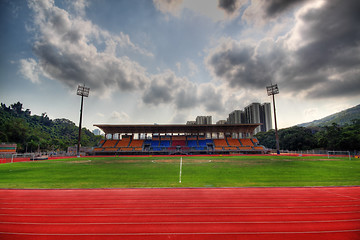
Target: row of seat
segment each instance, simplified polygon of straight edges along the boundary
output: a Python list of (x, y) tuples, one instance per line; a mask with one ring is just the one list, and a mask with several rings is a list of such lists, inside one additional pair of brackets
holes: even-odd
[(185, 150), (189, 150), (189, 149), (201, 151), (205, 150), (226, 151), (232, 151), (230, 150), (238, 151), (263, 150), (263, 146), (258, 146), (258, 141), (256, 138), (250, 139), (234, 139), (230, 137), (223, 139), (204, 139), (197, 136), (172, 136), (170, 141), (170, 136), (161, 137), (162, 140), (158, 140), (161, 138), (157, 136), (154, 138), (157, 140), (151, 139), (144, 140), (138, 139), (132, 139), (129, 137), (125, 137), (120, 140), (102, 140), (100, 143), (100, 147), (94, 148), (94, 152), (116, 152), (123, 151), (127, 152), (136, 151), (136, 152), (143, 151), (155, 151), (174, 150), (178, 149)]

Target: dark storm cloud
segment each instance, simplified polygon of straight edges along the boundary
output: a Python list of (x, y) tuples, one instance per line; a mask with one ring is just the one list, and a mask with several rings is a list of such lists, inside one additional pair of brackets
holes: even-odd
[(234, 13), (237, 10), (238, 6), (238, 0), (219, 0), (218, 5), (219, 8), (223, 9), (226, 13), (230, 15)]
[(73, 88), (79, 84), (84, 83), (93, 89), (92, 90), (101, 92), (109, 88), (118, 89), (125, 91), (129, 91), (138, 89), (147, 81), (143, 77), (127, 69), (124, 65), (132, 65), (132, 63), (125, 59), (97, 59), (97, 61), (87, 61), (84, 55), (78, 53), (62, 52), (57, 47), (50, 44), (37, 42), (34, 46), (33, 50), (39, 60), (39, 64), (46, 75), (53, 79), (56, 79), (62, 82), (71, 88)]
[[(308, 87), (314, 86), (319, 83), (321, 83), (316, 90), (313, 90), (309, 96), (314, 98), (319, 97), (330, 97), (334, 95), (332, 90), (337, 89), (337, 95), (348, 95), (349, 86), (353, 85), (353, 80), (355, 76), (359, 76), (360, 62), (360, 13), (360, 1), (356, 0), (352, 1), (326, 1), (323, 7), (310, 10), (300, 17), (306, 27), (301, 28), (299, 33), (307, 44), (299, 48), (294, 53), (294, 59), (296, 59), (296, 65), (290, 67), (295, 73), (290, 79), (294, 78), (300, 75), (309, 78), (313, 78), (313, 84)], [(314, 76), (323, 75), (316, 80)], [(326, 84), (322, 79), (327, 78)], [(334, 76), (342, 76), (338, 77), (334, 80)], [(360, 89), (356, 90), (360, 93)], [(319, 94), (315, 94), (318, 90)]]
[[(343, 1), (326, 1), (319, 7), (312, 7), (300, 10), (297, 19), (297, 24), (287, 36), (277, 41), (264, 40), (255, 45), (232, 41), (224, 40), (221, 46), (211, 51), (206, 61), (208, 67), (214, 76), (226, 82), (231, 87), (236, 88), (263, 89), (270, 81), (279, 83), (282, 88), (295, 94), (301, 92), (312, 98), (319, 98), (336, 96), (348, 96), (349, 92), (359, 94), (360, 90), (358, 86), (360, 71), (360, 1), (355, 0)], [(312, 4), (312, 0), (306, 3)], [(277, 4), (282, 3), (278, 0)]]
[(265, 12), (267, 16), (273, 16), (283, 12), (289, 8), (299, 3), (307, 1), (308, 0), (267, 0), (263, 3), (265, 3)]
[[(355, 96), (359, 96), (360, 92), (360, 81), (359, 72), (356, 73), (358, 74), (348, 74), (348, 76), (344, 76), (341, 78), (331, 81), (326, 82), (322, 87), (314, 89), (314, 90), (308, 92), (308, 97), (313, 98), (318, 98), (339, 97), (343, 97), (345, 96), (350, 97)], [(345, 81), (343, 80), (346, 79)]]
[(284, 58), (282, 50), (277, 48), (272, 41), (265, 41), (256, 48), (252, 45), (244, 44), (233, 42), (223, 43), (223, 46), (216, 50), (208, 57), (207, 62), (208, 65), (215, 75), (226, 81), (230, 87), (241, 88), (263, 88), (266, 84), (270, 82), (277, 69), (281, 67)]
[(219, 89), (215, 86), (211, 84), (204, 84), (200, 86), (199, 99), (199, 103), (203, 104), (203, 106), (207, 112), (223, 112), (225, 108), (222, 99), (223, 99), (225, 94)]
[[(171, 102), (173, 100), (173, 96), (171, 95), (172, 89), (171, 83), (170, 82), (173, 81), (169, 78), (165, 79), (160, 78), (162, 77), (158, 77), (154, 79), (151, 82), (150, 86), (145, 91), (142, 98), (143, 102), (150, 105), (154, 105), (156, 106), (160, 104), (163, 104)], [(169, 84), (168, 85), (166, 80), (170, 80)]]
[(194, 107), (198, 103), (197, 94), (197, 86), (189, 82), (189, 84), (190, 86), (180, 89), (176, 94), (175, 99), (175, 104), (178, 110), (179, 109), (189, 109)]
[(142, 98), (143, 102), (149, 105), (169, 104), (173, 104), (177, 109), (186, 109), (193, 108), (197, 100), (197, 85), (191, 82), (186, 78), (180, 78), (175, 75), (172, 71), (168, 70), (161, 74), (155, 75), (152, 78), (149, 87), (145, 89)]
[(70, 87), (76, 86), (76, 82), (84, 83), (87, 80), (86, 71), (80, 67), (81, 62), (78, 62), (78, 56), (73, 56), (63, 55), (53, 46), (49, 44), (37, 42), (34, 46), (33, 51), (37, 55), (39, 59), (39, 63), (42, 68), (44, 72), (54, 79), (59, 79), (65, 82)]

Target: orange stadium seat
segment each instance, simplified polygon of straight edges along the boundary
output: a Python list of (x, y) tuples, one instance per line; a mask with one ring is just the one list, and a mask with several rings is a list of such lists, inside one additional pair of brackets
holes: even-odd
[(143, 146), (144, 140), (132, 140), (130, 144), (130, 147), (135, 147), (139, 148), (140, 147), (141, 148)]
[(118, 148), (104, 148), (104, 151), (113, 152), (118, 151)]
[(117, 147), (128, 147), (131, 139), (129, 138), (123, 138), (120, 140), (119, 141), (116, 146)]
[(253, 150), (253, 148), (249, 146), (245, 147), (239, 147), (240, 150)]
[(214, 140), (215, 147), (227, 147), (228, 145), (225, 139), (214, 139), (213, 142)]
[(264, 150), (264, 147), (258, 146), (253, 148), (256, 150)]
[(198, 136), (198, 140), (206, 140), (206, 137), (204, 136)]
[(133, 149), (132, 147), (124, 147), (120, 148), (120, 151), (126, 152), (130, 152), (134, 150)]
[(238, 150), (238, 148), (234, 146), (230, 146), (228, 147), (224, 147), (224, 150)]
[(251, 139), (245, 138), (244, 139), (240, 139), (241, 142), (243, 146), (254, 146), (253, 141), (252, 143)]
[(197, 140), (197, 136), (191, 136), (193, 135), (185, 137), (188, 139), (186, 140)]
[(241, 145), (238, 139), (234, 139), (230, 137), (226, 139), (228, 140), (227, 141), (229, 145), (230, 146), (241, 146)]
[(104, 144), (101, 146), (104, 148), (110, 148), (115, 147), (115, 143), (116, 144), (118, 140), (106, 140)]

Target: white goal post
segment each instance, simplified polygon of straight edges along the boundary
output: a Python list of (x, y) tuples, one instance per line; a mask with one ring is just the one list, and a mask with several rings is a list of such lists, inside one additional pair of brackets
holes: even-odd
[(328, 151), (328, 158), (333, 157), (348, 157), (349, 159), (350, 160), (351, 160), (351, 156), (350, 151)]
[(22, 154), (12, 154), (11, 157), (11, 163), (13, 163), (14, 158), (28, 158), (29, 156), (30, 160), (33, 160), (35, 154), (33, 153), (24, 153)]

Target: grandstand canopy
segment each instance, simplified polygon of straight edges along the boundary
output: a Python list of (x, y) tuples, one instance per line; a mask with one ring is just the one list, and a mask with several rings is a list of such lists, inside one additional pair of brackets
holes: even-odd
[(93, 124), (102, 130), (106, 134), (104, 135), (111, 134), (190, 134), (213, 133), (241, 133), (248, 134), (252, 135), (256, 127), (262, 124), (260, 122), (255, 124), (230, 124), (192, 125), (179, 124), (169, 125), (160, 125), (156, 124), (152, 125), (149, 124), (145, 125), (124, 125), (102, 124)]

